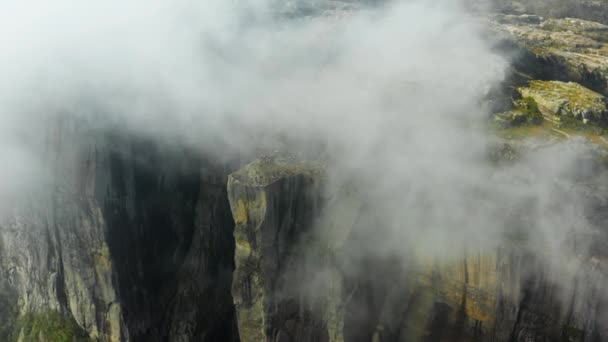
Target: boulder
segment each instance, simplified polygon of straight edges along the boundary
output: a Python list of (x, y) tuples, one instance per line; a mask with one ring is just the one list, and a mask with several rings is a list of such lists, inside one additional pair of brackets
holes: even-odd
[(606, 103), (606, 98), (602, 95), (580, 85), (572, 82), (548, 81), (542, 81), (537, 80), (529, 82), (528, 86), (518, 88), (519, 93), (524, 97), (530, 97), (538, 104), (539, 108), (544, 115), (549, 116), (563, 116), (576, 118), (584, 123), (593, 122), (603, 122), (606, 117), (607, 108)]

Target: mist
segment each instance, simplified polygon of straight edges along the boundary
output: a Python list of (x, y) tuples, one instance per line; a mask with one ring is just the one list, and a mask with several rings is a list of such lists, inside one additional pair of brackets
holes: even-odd
[[(504, 243), (505, 235), (525, 233), (529, 250), (538, 251), (560, 281), (569, 282), (598, 229), (587, 217), (588, 198), (572, 184), (585, 183), (590, 161), (581, 157), (594, 150), (583, 141), (565, 142), (546, 148), (531, 148), (514, 162), (498, 166), (488, 161), (488, 152), (498, 140), (483, 125), (490, 114), (483, 101), (491, 88), (503, 81), (510, 60), (494, 51), (477, 19), (456, 1), (397, 1), (375, 6), (340, 2), (216, 1), (79, 1), (61, 0), (50, 3), (38, 1), (11, 1), (0, 14), (0, 74), (3, 78), (0, 88), (0, 204), (8, 205), (13, 197), (52, 184), (54, 162), (49, 145), (62, 122), (77, 122), (88, 129), (119, 129), (168, 144), (193, 147), (214, 158), (270, 153), (280, 149), (312, 160), (322, 155), (327, 159), (327, 195), (330, 204), (341, 201), (343, 187), (354, 186), (371, 222), (367, 242), (351, 251), (353, 259), (362, 255), (410, 257), (413, 250), (427, 257), (461, 255), (463, 246), (489, 250)], [(570, 247), (573, 231), (582, 236), (575, 249)]]

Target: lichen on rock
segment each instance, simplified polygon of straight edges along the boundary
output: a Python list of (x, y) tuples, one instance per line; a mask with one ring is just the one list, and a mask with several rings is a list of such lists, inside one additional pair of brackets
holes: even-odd
[(500, 113), (494, 115), (494, 123), (501, 127), (507, 128), (508, 127), (514, 127), (524, 125), (535, 125), (542, 124), (543, 120), (543, 117), (535, 100), (529, 96), (521, 99), (514, 101), (515, 108), (511, 111)]
[(541, 112), (547, 116), (563, 116), (572, 117), (585, 123), (593, 122), (598, 123), (605, 121), (608, 110), (606, 103), (606, 98), (602, 95), (573, 82), (547, 81), (533, 80), (527, 86), (518, 88), (519, 93), (525, 98), (528, 97), (533, 99), (538, 105)]
[(17, 319), (12, 335), (9, 337), (9, 341), (30, 342), (48, 341), (51, 342), (90, 342), (94, 341), (88, 335), (76, 322), (72, 317), (65, 316), (58, 312), (54, 311), (47, 311), (38, 313), (29, 313)]

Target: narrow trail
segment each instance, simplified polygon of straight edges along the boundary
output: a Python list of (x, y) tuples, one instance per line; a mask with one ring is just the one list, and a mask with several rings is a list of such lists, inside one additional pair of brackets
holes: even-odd
[(558, 124), (559, 122), (555, 120), (543, 115), (543, 119), (547, 121), (551, 122), (555, 124)]
[(565, 132), (555, 128), (551, 128), (552, 130), (557, 132), (563, 135), (567, 138), (569, 139), (570, 137), (570, 135), (566, 133)]
[[(571, 136), (567, 133), (563, 131), (553, 127), (551, 127), (552, 130), (561, 134), (567, 138), (568, 140), (570, 137)], [(554, 124), (559, 124), (559, 122), (548, 117), (547, 116), (543, 116), (544, 120), (548, 121)]]

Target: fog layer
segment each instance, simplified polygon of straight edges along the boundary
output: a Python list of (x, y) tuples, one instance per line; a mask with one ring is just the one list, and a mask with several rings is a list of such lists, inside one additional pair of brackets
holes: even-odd
[[(79, 1), (61, 0), (50, 3), (39, 1), (9, 1), (0, 15), (0, 74), (4, 80), (0, 84), (0, 191), (4, 200), (48, 179), (53, 160), (48, 155), (48, 144), (60, 120), (79, 120), (92, 125), (116, 126), (163, 142), (199, 148), (209, 155), (226, 157), (255, 150), (272, 151), (287, 143), (291, 152), (322, 153), (315, 149), (321, 144), (329, 162), (329, 196), (336, 196), (344, 186), (354, 184), (366, 203), (366, 213), (372, 215), (369, 244), (356, 253), (407, 255), (413, 247), (431, 256), (439, 252), (458, 255), (464, 245), (491, 247), (503, 243), (505, 235), (524, 230), (535, 250), (542, 250), (566, 279), (574, 256), (565, 250), (571, 231), (595, 232), (585, 214), (586, 199), (572, 186), (584, 165), (578, 158), (586, 148), (582, 143), (564, 144), (546, 149), (511, 166), (497, 167), (489, 162), (486, 154), (493, 139), (481, 125), (488, 115), (483, 105), (484, 94), (502, 80), (508, 61), (491, 50), (491, 42), (484, 41), (478, 21), (455, 1), (396, 1), (375, 8), (336, 2), (219, 1)], [(219, 140), (224, 148), (216, 149)]]

